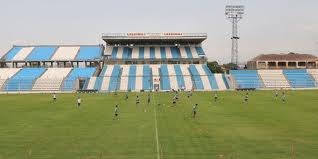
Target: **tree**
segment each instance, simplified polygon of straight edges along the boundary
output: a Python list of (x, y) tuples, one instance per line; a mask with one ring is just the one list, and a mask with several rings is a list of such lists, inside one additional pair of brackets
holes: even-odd
[(227, 63), (229, 64), (224, 64), (223, 66), (227, 73), (229, 73), (229, 70), (237, 70), (238, 69), (238, 65), (233, 63)]
[(229, 63), (227, 64), (222, 65), (227, 69), (230, 70), (237, 70), (238, 69), (238, 65), (233, 63)]
[(209, 69), (210, 69), (212, 73), (223, 73), (223, 71), (221, 67), (218, 63), (219, 62), (214, 61), (212, 62), (208, 62), (207, 65)]

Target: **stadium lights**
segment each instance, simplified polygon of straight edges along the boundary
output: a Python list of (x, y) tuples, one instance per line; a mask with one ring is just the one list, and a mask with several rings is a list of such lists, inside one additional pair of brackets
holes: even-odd
[(228, 19), (229, 18), (238, 18), (242, 19), (242, 17), (244, 13), (244, 8), (246, 8), (242, 5), (227, 5), (225, 9), (225, 13)]
[(238, 36), (238, 25), (237, 27), (238, 22), (242, 19), (245, 12), (244, 13), (245, 7), (242, 5), (226, 5), (225, 8), (225, 12), (226, 18), (230, 20), (232, 23), (232, 35), (231, 39), (232, 41), (231, 58), (231, 63), (239, 64), (238, 63), (238, 39), (240, 39)]

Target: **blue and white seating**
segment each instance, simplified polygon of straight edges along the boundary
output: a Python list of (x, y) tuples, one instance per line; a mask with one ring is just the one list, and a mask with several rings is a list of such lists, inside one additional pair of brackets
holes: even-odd
[[(150, 66), (148, 65), (144, 65), (139, 67), (143, 67), (142, 70), (143, 68), (142, 72), (143, 70), (142, 74), (143, 72), (142, 79), (142, 89), (145, 90), (152, 90), (153, 86), (153, 84), (152, 80), (153, 82), (152, 78), (153, 80), (152, 70)], [(137, 68), (137, 76), (139, 77), (141, 75), (140, 70), (139, 72)], [(140, 79), (137, 79), (137, 82), (140, 82)], [(137, 84), (137, 89), (139, 88), (139, 84)]]
[(12, 61), (24, 61), (29, 54), (31, 53), (34, 48), (35, 47), (25, 47), (21, 49), (12, 59)]
[(16, 73), (20, 71), (20, 68), (0, 68), (0, 91), (1, 89), (7, 80), (16, 74)]
[(193, 77), (196, 88), (196, 89), (203, 90), (219, 90), (218, 85), (215, 78), (214, 74), (212, 74), (206, 65), (190, 65), (190, 71)]
[(242, 89), (250, 88), (254, 88), (259, 89), (257, 88), (262, 88), (263, 86), (262, 82), (259, 77), (258, 74), (257, 70), (230, 70), (230, 73), (236, 82), (236, 87)]
[(25, 60), (28, 61), (50, 61), (51, 58), (57, 49), (57, 47), (45, 46), (41, 46), (43, 47), (35, 47), (29, 55), (27, 56)]
[(316, 86), (318, 86), (318, 69), (307, 69), (307, 71), (315, 81)]
[(264, 87), (267, 88), (289, 88), (290, 86), (290, 85), (288, 81), (284, 75), (283, 72), (283, 70), (258, 70), (258, 74), (259, 74), (264, 84)]
[(215, 81), (217, 84), (218, 90), (225, 90), (229, 89), (229, 86), (227, 82), (226, 78), (224, 74), (220, 74), (216, 73), (215, 75), (214, 73)]
[(62, 90), (65, 91), (70, 91), (74, 90), (75, 83), (78, 78), (88, 79), (88, 78), (92, 77), (95, 72), (96, 72), (96, 68), (94, 67), (89, 67), (85, 68), (74, 68), (70, 73), (66, 79), (65, 79), (63, 84), (62, 86)]
[(179, 65), (181, 70), (181, 73), (183, 77), (184, 81), (184, 85), (183, 89), (188, 90), (188, 91), (193, 89), (193, 87), (194, 89), (192, 80), (191, 75), (191, 73), (189, 71), (189, 65)]
[(63, 82), (63, 81), (68, 75), (71, 72), (72, 68), (48, 68), (46, 72), (39, 78), (36, 80), (32, 89), (34, 91), (59, 91)]
[(83, 46), (77, 45), (79, 46), (15, 46), (2, 58), (6, 61), (92, 61), (101, 59), (103, 52), (103, 47), (101, 46)]
[(111, 47), (111, 46), (106, 48), (106, 53), (110, 54), (111, 55), (111, 59), (121, 59), (125, 60), (132, 59), (152, 59), (150, 60), (159, 59), (176, 59), (187, 58), (191, 59), (194, 58), (198, 58), (205, 55), (202, 48), (200, 47), (195, 47), (191, 46), (191, 47), (186, 46), (176, 47), (160, 47), (156, 46), (152, 47), (151, 46), (143, 47)]
[(106, 75), (106, 70), (109, 70), (113, 68), (109, 66), (109, 67), (105, 65), (104, 67), (103, 65), (102, 71), (101, 71), (99, 76), (97, 77), (91, 77), (89, 80), (87, 87), (84, 89), (91, 90), (102, 90), (102, 86), (104, 81), (105, 78), (106, 80), (105, 73)]
[(81, 61), (96, 60), (100, 59), (102, 54), (103, 54), (103, 50), (102, 47), (98, 46), (80, 46), (79, 52), (78, 53), (75, 59), (77, 60), (75, 61)]
[(170, 78), (169, 74), (168, 67), (167, 65), (161, 65), (160, 69), (159, 67), (160, 82), (160, 86), (161, 90), (170, 90), (171, 88)]
[(34, 81), (42, 75), (46, 70), (45, 68), (24, 68), (18, 72), (12, 77), (8, 80), (5, 86), (4, 90), (9, 91), (31, 91), (33, 86)]
[(296, 70), (283, 70), (283, 72), (286, 77), (289, 81), (290, 85), (294, 88), (306, 88), (315, 87), (315, 83), (311, 76), (306, 72), (308, 71), (303, 69), (300, 69)]
[(12, 60), (16, 55), (17, 54), (18, 54), (23, 47), (14, 47), (10, 49), (7, 53), (8, 54), (5, 54), (2, 58), (7, 61), (12, 61)]
[[(131, 72), (133, 73), (131, 74), (135, 73), (135, 77), (137, 77), (130, 82), (131, 84), (132, 82), (131, 86), (132, 85), (136, 84), (135, 85), (134, 87), (130, 87), (135, 89), (128, 89), (130, 90), (134, 90), (139, 91), (146, 88), (143, 88), (144, 85), (142, 84), (146, 83), (148, 83), (143, 81), (147, 79), (148, 78), (144, 78), (144, 67), (145, 67), (147, 66), (139, 65), (134, 65), (136, 66), (135, 70), (136, 68), (135, 72)], [(147, 87), (147, 85), (145, 85), (146, 87)], [(149, 86), (148, 84), (148, 88)]]
[[(99, 91), (116, 91), (120, 90), (121, 84), (121, 75), (123, 71), (120, 65), (108, 65), (103, 67), (103, 70), (97, 79), (100, 79), (101, 82)], [(89, 82), (93, 82), (95, 81), (91, 81)], [(91, 85), (93, 85), (92, 83)], [(95, 85), (96, 87), (96, 84)]]
[(120, 81), (121, 81), (120, 84), (120, 88), (118, 89), (123, 90), (130, 90), (136, 85), (132, 85), (136, 78), (135, 77), (131, 77), (131, 76), (135, 76), (136, 67), (135, 66), (131, 67), (129, 66), (131, 65), (123, 65), (121, 66), (122, 70), (122, 73)]
[(66, 61), (75, 60), (75, 58), (77, 54), (79, 51), (80, 47), (59, 47), (53, 56), (52, 56), (51, 60), (56, 61)]

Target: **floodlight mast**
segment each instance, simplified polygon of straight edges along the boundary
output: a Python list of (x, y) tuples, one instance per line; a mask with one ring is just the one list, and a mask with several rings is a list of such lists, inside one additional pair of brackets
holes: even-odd
[(238, 35), (238, 25), (237, 25), (239, 21), (243, 18), (244, 10), (244, 6), (242, 5), (226, 5), (225, 9), (225, 13), (226, 17), (232, 24), (232, 35), (231, 39), (232, 41), (231, 58), (231, 63), (238, 64), (238, 41), (240, 38)]

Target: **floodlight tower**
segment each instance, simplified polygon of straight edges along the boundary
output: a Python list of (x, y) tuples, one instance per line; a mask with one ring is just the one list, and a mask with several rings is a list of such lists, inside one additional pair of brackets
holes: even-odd
[(238, 35), (238, 25), (237, 25), (239, 21), (243, 18), (244, 10), (244, 6), (242, 5), (226, 5), (225, 9), (225, 13), (226, 17), (232, 24), (232, 35), (231, 39), (232, 41), (231, 58), (231, 63), (239, 64), (238, 63), (238, 41), (240, 38)]

